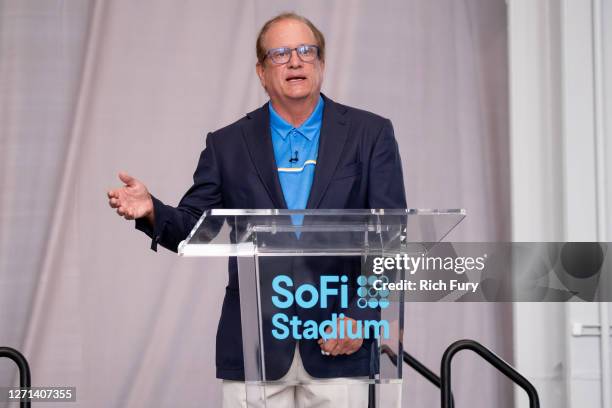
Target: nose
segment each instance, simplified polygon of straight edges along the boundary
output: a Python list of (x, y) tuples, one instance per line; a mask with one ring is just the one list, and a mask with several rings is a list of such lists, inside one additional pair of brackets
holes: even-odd
[(299, 67), (302, 65), (302, 61), (298, 55), (297, 50), (295, 49), (291, 51), (290, 58), (288, 65), (290, 67)]

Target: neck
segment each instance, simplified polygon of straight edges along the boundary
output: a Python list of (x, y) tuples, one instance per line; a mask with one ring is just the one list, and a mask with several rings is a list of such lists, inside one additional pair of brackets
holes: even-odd
[(274, 110), (285, 120), (296, 128), (305, 122), (312, 113), (317, 105), (320, 96), (316, 94), (316, 98), (308, 98), (301, 100), (292, 100), (287, 102), (271, 101)]

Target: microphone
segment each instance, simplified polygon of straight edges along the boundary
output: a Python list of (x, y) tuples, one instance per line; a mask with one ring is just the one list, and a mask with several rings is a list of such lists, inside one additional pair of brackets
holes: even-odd
[(294, 153), (295, 156), (290, 158), (289, 161), (291, 163), (297, 163), (299, 160), (298, 156), (298, 152), (297, 149)]

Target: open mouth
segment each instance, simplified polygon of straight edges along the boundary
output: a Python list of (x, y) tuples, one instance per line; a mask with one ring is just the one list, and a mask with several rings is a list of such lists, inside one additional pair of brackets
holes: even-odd
[(299, 82), (304, 80), (307, 78), (304, 76), (289, 76), (291, 77), (287, 77), (286, 80), (287, 81), (291, 83)]

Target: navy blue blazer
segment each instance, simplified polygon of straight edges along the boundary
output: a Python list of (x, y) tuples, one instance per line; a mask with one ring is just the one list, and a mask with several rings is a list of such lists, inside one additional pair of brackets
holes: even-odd
[[(185, 194), (177, 207), (166, 205), (154, 196), (155, 225), (151, 226), (142, 219), (136, 221), (136, 227), (152, 238), (151, 248), (155, 250), (158, 244), (173, 251), (188, 234), (204, 211), (213, 208), (238, 208), (253, 209), (286, 208), (273, 151), (269, 119), (268, 103), (228, 126), (207, 135), (206, 144), (194, 174), (194, 184)], [(317, 162), (307, 208), (338, 209), (406, 208), (406, 203), (401, 162), (391, 122), (372, 113), (339, 104), (322, 95), (325, 101)], [(233, 380), (244, 380), (237, 265), (235, 258), (229, 260), (229, 278), (217, 333), (216, 358), (217, 378)], [(365, 341), (360, 351), (347, 356), (323, 356), (315, 340), (300, 340), (299, 345), (304, 367), (311, 376), (322, 378), (360, 376), (368, 375), (371, 370), (370, 341)], [(305, 257), (292, 259), (288, 265), (286, 258), (267, 258), (269, 270), (290, 270), (297, 286), (303, 282), (317, 282), (320, 275), (349, 274), (353, 286), (360, 267), (359, 259), (346, 258), (339, 260)], [(294, 340), (278, 341), (268, 334), (264, 339), (266, 354), (266, 378), (272, 380), (282, 377), (290, 367), (295, 347)], [(301, 319), (328, 320), (332, 312), (342, 312), (355, 319), (372, 317), (371, 312), (357, 307), (352, 301), (348, 310), (338, 310), (338, 305), (330, 304), (327, 310), (293, 310)], [(273, 312), (269, 296), (263, 293), (261, 298), (269, 302), (262, 307), (265, 315)], [(264, 324), (265, 333), (271, 333), (270, 321)]]

